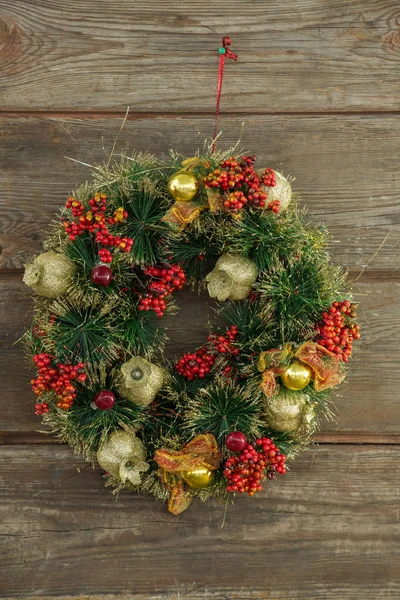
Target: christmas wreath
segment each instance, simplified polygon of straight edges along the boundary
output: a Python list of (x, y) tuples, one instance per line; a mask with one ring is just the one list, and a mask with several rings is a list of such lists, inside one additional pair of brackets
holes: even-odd
[[(185, 161), (173, 153), (166, 163), (144, 153), (126, 157), (95, 169), (92, 181), (78, 188), (67, 201), (45, 242), (45, 251), (26, 266), (24, 280), (36, 294), (34, 320), (24, 339), (39, 373), (31, 383), (37, 397), (36, 411), (50, 429), (91, 462), (97, 461), (106, 473), (107, 483), (115, 488), (147, 493), (168, 501), (171, 513), (180, 514), (196, 496), (203, 500), (211, 496), (223, 498), (236, 493), (257, 494), (264, 479), (271, 480), (286, 472), (286, 462), (309, 443), (321, 416), (328, 413), (331, 390), (344, 380), (353, 340), (359, 337), (355, 305), (347, 288), (345, 271), (330, 263), (327, 247), (329, 236), (324, 228), (311, 225), (292, 191), (290, 181), (273, 168), (255, 169), (255, 156), (232, 156), (233, 152), (207, 150)], [(163, 360), (164, 333), (159, 317), (175, 308), (174, 294), (186, 285), (208, 290), (221, 324), (210, 333), (203, 346), (169, 363)]]

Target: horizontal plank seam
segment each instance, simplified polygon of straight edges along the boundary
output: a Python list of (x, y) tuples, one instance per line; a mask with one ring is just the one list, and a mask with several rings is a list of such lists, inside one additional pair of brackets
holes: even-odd
[[(376, 281), (380, 283), (385, 282), (395, 282), (400, 281), (400, 271), (383, 269), (381, 270), (365, 270), (360, 277), (360, 270), (355, 270), (351, 269), (348, 272), (350, 282), (364, 283), (368, 283)], [(12, 279), (13, 277), (22, 275), (25, 269), (21, 268), (6, 268), (2, 267), (0, 270), (0, 279)]]
[[(220, 117), (245, 117), (249, 119), (253, 117), (272, 116), (303, 116), (307, 117), (346, 116), (381, 116), (396, 117), (400, 114), (400, 110), (337, 110), (333, 111), (257, 111), (249, 113), (248, 111), (220, 111)], [(80, 110), (61, 110), (57, 111), (53, 110), (33, 110), (9, 111), (0, 109), (0, 117), (9, 118), (96, 118), (124, 118), (126, 113), (125, 111), (90, 110), (86, 111)], [(214, 111), (186, 111), (182, 114), (182, 108), (175, 111), (131, 111), (128, 116), (128, 120), (141, 119), (164, 118), (178, 118), (183, 119), (197, 117), (210, 118), (214, 117)]]
[[(314, 435), (313, 442), (318, 445), (336, 445), (340, 444), (347, 445), (400, 445), (400, 434), (384, 434), (360, 432), (351, 432), (347, 433), (322, 433)], [(11, 431), (0, 431), (0, 445), (6, 446), (11, 445), (61, 445), (66, 446), (67, 444), (61, 442), (54, 436), (50, 434), (40, 433), (40, 431), (25, 432)]]

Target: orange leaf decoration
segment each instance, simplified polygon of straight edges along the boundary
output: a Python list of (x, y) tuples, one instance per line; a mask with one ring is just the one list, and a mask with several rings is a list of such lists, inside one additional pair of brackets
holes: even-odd
[(340, 368), (340, 360), (331, 352), (324, 347), (314, 342), (306, 342), (295, 352), (295, 357), (309, 366), (313, 370), (314, 378), (314, 390), (321, 391), (339, 385), (343, 380), (345, 375)]

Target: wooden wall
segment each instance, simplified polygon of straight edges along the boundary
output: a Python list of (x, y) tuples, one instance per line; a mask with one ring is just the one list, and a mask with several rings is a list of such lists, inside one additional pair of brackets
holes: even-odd
[[(190, 2), (113, 0), (0, 0), (0, 328), (2, 385), (0, 439), (2, 445), (0, 527), (2, 550), (0, 593), (2, 598), (114, 599), (273, 600), (374, 600), (400, 597), (399, 528), (400, 294), (400, 6), (397, 0), (330, 0)], [(349, 382), (336, 396), (337, 421), (324, 423), (316, 445), (294, 463), (288, 475), (254, 499), (239, 498), (226, 514), (218, 502), (196, 505), (176, 519), (157, 501), (121, 494), (117, 502), (103, 486), (101, 474), (71, 456), (69, 448), (40, 433), (29, 384), (30, 374), (16, 341), (31, 318), (31, 296), (21, 280), (24, 261), (41, 248), (43, 232), (70, 189), (90, 176), (90, 169), (65, 157), (93, 164), (103, 160), (113, 143), (129, 104), (131, 110), (115, 151), (139, 149), (165, 155), (170, 147), (190, 156), (212, 133), (219, 45), (223, 35), (231, 35), (239, 63), (227, 62), (222, 100), (220, 145), (227, 147), (242, 137), (242, 146), (258, 155), (258, 164), (280, 168), (296, 177), (295, 184), (315, 221), (324, 220), (333, 234), (332, 253), (335, 262), (347, 264), (353, 279), (363, 327)], [(182, 319), (166, 321), (171, 335), (170, 352), (193, 348), (204, 340), (204, 325), (209, 307), (204, 297), (181, 293)]]

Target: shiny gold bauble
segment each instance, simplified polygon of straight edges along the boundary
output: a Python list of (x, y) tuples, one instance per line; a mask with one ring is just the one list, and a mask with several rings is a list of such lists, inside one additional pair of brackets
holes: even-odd
[(213, 479), (213, 471), (205, 467), (197, 467), (190, 471), (182, 472), (182, 476), (185, 482), (191, 487), (197, 489), (208, 487), (211, 483)]
[(198, 191), (199, 185), (197, 178), (192, 173), (186, 172), (177, 172), (171, 176), (168, 182), (168, 190), (177, 202), (188, 202), (194, 198)]
[(299, 361), (293, 361), (285, 370), (281, 375), (281, 380), (284, 386), (288, 389), (298, 391), (303, 389), (310, 383), (312, 375), (312, 369), (307, 365)]

